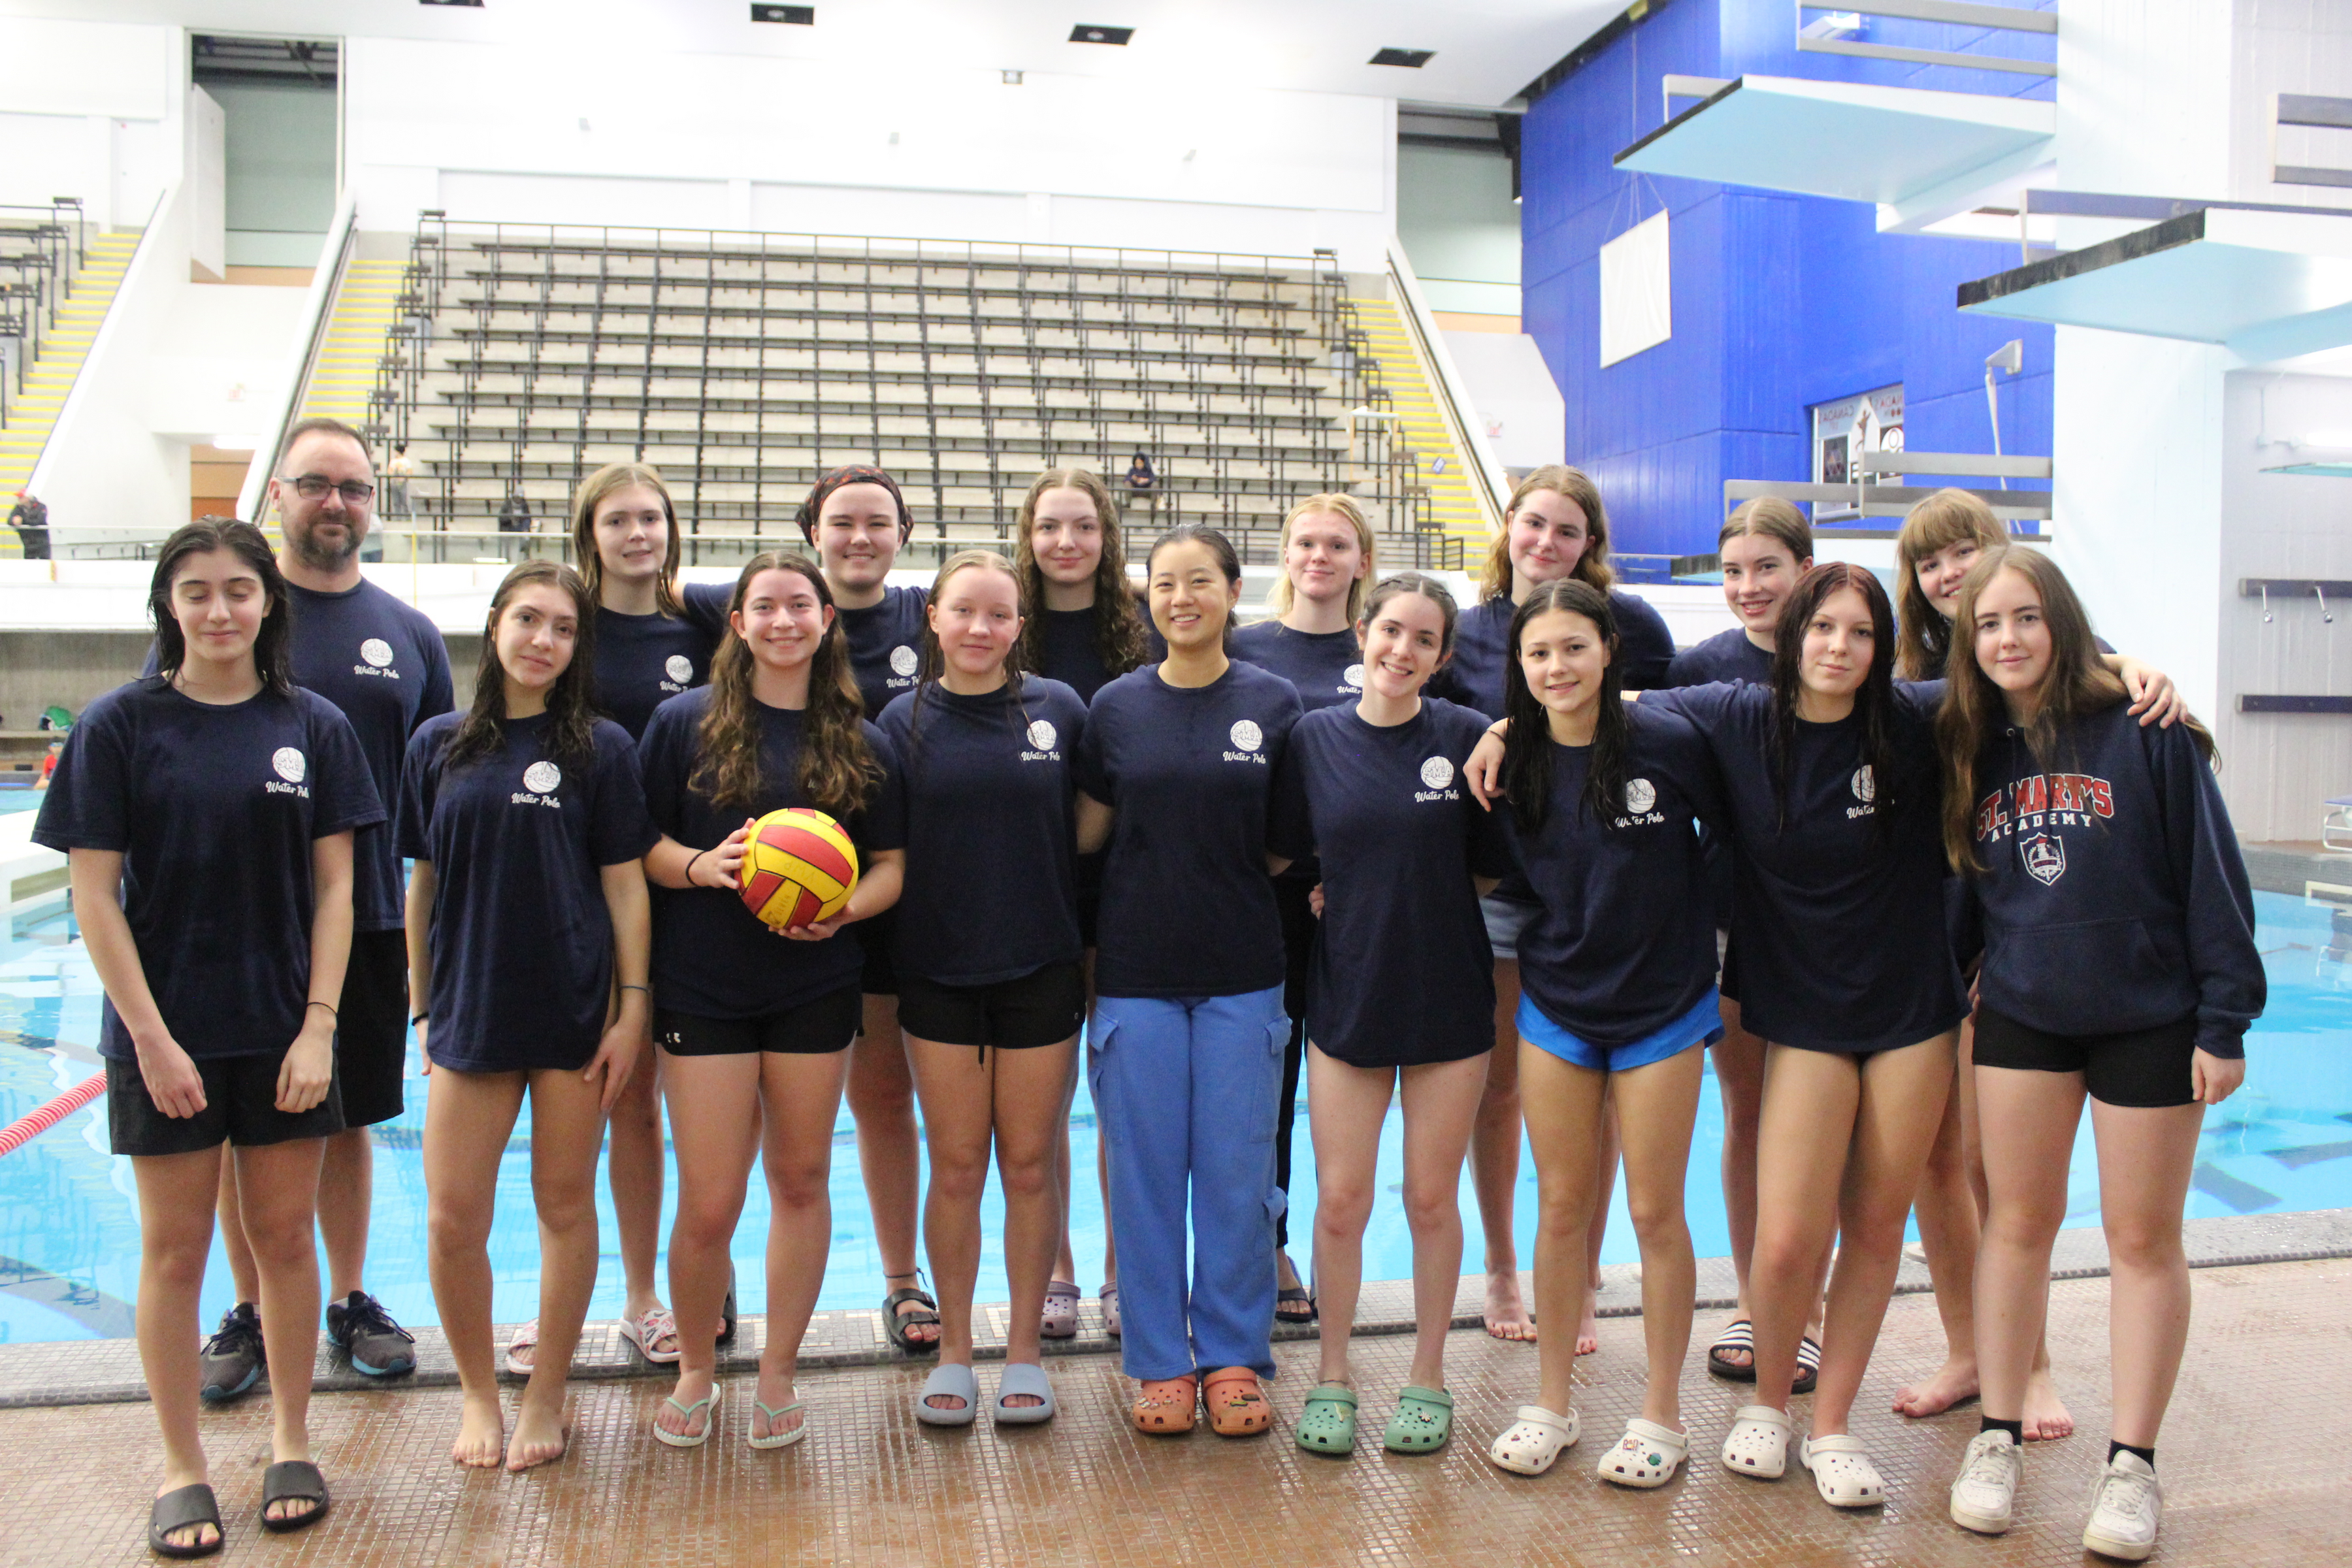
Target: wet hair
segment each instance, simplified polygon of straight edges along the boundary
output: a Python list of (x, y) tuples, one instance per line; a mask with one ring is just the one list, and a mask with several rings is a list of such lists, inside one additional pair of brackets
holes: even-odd
[[(1228, 538), (1219, 531), (1204, 523), (1186, 522), (1171, 526), (1157, 538), (1147, 553), (1147, 584), (1153, 562), (1163, 549), (1183, 542), (1198, 542), (1208, 548), (1219, 569), (1229, 583), (1239, 585), (1243, 575), (1239, 555)], [(1226, 606), (1222, 635), (1223, 647), (1229, 654), (1234, 634), (1234, 606)]]
[[(2037, 765), (2051, 772), (2074, 772), (2064, 754), (2074, 721), (2125, 701), (2128, 693), (2120, 677), (2103, 665), (2088, 615), (2056, 562), (2035, 549), (2007, 545), (1983, 553), (1971, 566), (1958, 594), (1946, 697), (1936, 721), (1938, 745), (1945, 773), (1942, 827), (1947, 859), (1955, 873), (1982, 874), (1974, 848), (1974, 816), (1979, 798), (1976, 763), (1990, 736), (2010, 723), (2006, 695), (1991, 679), (1976, 656), (1973, 626), (1979, 598), (2003, 570), (2021, 575), (2034, 590), (2051, 641), (2050, 662), (2035, 692), (2034, 715), (2021, 729)], [(2210, 765), (2218, 760), (2212, 736), (2191, 717), (2184, 721), (2200, 753)]]
[(1793, 562), (1800, 563), (1811, 560), (1814, 552), (1811, 528), (1804, 514), (1793, 503), (1775, 496), (1748, 500), (1734, 510), (1718, 533), (1718, 549), (1736, 536), (1762, 536), (1779, 542), (1790, 551)]
[(1481, 579), (1481, 601), (1507, 597), (1513, 587), (1513, 573), (1509, 556), (1509, 525), (1529, 496), (1549, 489), (1577, 504), (1585, 516), (1587, 527), (1587, 542), (1570, 575), (1605, 592), (1614, 584), (1614, 573), (1608, 562), (1609, 531), (1605, 509), (1596, 483), (1580, 468), (1558, 464), (1542, 466), (1529, 472), (1514, 489), (1505, 510), (1504, 524), (1494, 542)]
[[(1025, 624), (1031, 617), (1026, 588), (1017, 569), (996, 552), (976, 549), (958, 552), (941, 563), (929, 592), (929, 605), (934, 610), (942, 604), (950, 580), (963, 572), (976, 570), (999, 572), (1013, 583), (1017, 613)], [(908, 752), (919, 752), (921, 747), (920, 732), (927, 691), (943, 679), (947, 666), (945, 652), (926, 615), (921, 634), (922, 656), (921, 674), (909, 715)], [(1026, 675), (1025, 636), (1016, 637), (1006, 652), (1002, 667), (1007, 688), (1015, 700), (1006, 710), (1016, 731), (1025, 731), (1029, 721), (1024, 698)]]
[(674, 501), (666, 485), (654, 467), (637, 462), (608, 464), (588, 476), (576, 489), (572, 507), (573, 552), (578, 567), (593, 599), (601, 604), (603, 565), (595, 537), (595, 515), (598, 507), (610, 497), (632, 487), (650, 488), (659, 498), (667, 524), (667, 544), (656, 594), (659, 613), (675, 618), (685, 614), (676, 585), (682, 550)]
[[(1365, 619), (1367, 585), (1373, 581), (1377, 571), (1375, 536), (1356, 499), (1342, 493), (1328, 492), (1310, 496), (1293, 506), (1286, 516), (1281, 530), (1278, 549), (1286, 554), (1295, 525), (1307, 517), (1320, 515), (1339, 516), (1352, 527), (1362, 557), (1363, 570), (1349, 585), (1347, 611), (1349, 624), (1353, 626)], [(1268, 605), (1276, 618), (1287, 614), (1294, 602), (1294, 590), (1286, 569), (1278, 574), (1268, 595)]]
[(1947, 487), (1915, 505), (1906, 515), (1895, 544), (1899, 609), (1895, 672), (1906, 679), (1930, 679), (1943, 674), (1954, 643), (1950, 626), (1929, 600), (1918, 581), (1918, 563), (1953, 544), (1973, 541), (1986, 551), (2004, 547), (2011, 538), (1986, 502), (1964, 489)]
[(497, 652), (497, 626), (514, 596), (526, 586), (549, 584), (572, 597), (577, 621), (572, 658), (547, 695), (546, 710), (551, 720), (546, 749), (562, 762), (584, 762), (594, 754), (593, 729), (597, 721), (593, 680), (594, 600), (580, 574), (568, 565), (548, 559), (520, 562), (507, 574), (490, 601), (471, 706), (442, 748), (436, 763), (446, 771), (496, 753), (504, 742), (506, 672)]
[(252, 649), (257, 674), (265, 688), (283, 697), (293, 689), (290, 669), (291, 610), (287, 585), (264, 534), (251, 523), (233, 519), (208, 517), (188, 522), (173, 531), (163, 545), (152, 575), (148, 608), (154, 626), (157, 674), (168, 680), (180, 672), (188, 658), (185, 637), (172, 606), (172, 588), (180, 571), (191, 556), (218, 551), (229, 552), (257, 574), (266, 595), (267, 607)]
[(1407, 595), (1420, 595), (1437, 605), (1442, 616), (1441, 659), (1451, 655), (1454, 650), (1459, 615), (1458, 605), (1450, 591), (1435, 578), (1416, 571), (1403, 571), (1380, 580), (1363, 597), (1363, 603), (1353, 622), (1360, 639), (1379, 611), (1391, 600)]
[(1525, 832), (1540, 831), (1549, 813), (1553, 758), (1549, 710), (1529, 687), (1519, 656), (1525, 630), (1539, 616), (1561, 611), (1583, 617), (1594, 626), (1610, 658), (1603, 671), (1586, 783), (1578, 805), (1611, 830), (1624, 808), (1630, 734), (1618, 655), (1622, 646), (1613, 605), (1606, 591), (1571, 576), (1539, 584), (1517, 608), (1510, 628), (1505, 696), (1506, 736), (1501, 784), (1517, 826)]
[(1782, 606), (1776, 628), (1772, 676), (1774, 723), (1768, 734), (1768, 760), (1779, 808), (1778, 826), (1784, 832), (1788, 826), (1788, 787), (1802, 688), (1801, 667), (1807, 628), (1824, 603), (1836, 593), (1849, 588), (1860, 594), (1871, 616), (1874, 637), (1869, 667), (1854, 697), (1853, 715), (1861, 721), (1861, 761), (1871, 770), (1874, 801), (1874, 833), (1885, 834), (1895, 807), (1892, 735), (1895, 709), (1889, 649), (1893, 640), (1893, 606), (1876, 575), (1864, 567), (1837, 561), (1819, 565), (1805, 574)]
[[(1033, 545), (1036, 510), (1045, 494), (1055, 489), (1075, 489), (1088, 496), (1100, 524), (1101, 551), (1094, 575), (1094, 613), (1097, 653), (1111, 677), (1126, 674), (1147, 661), (1149, 647), (1143, 616), (1127, 575), (1118, 510), (1109, 489), (1099, 477), (1081, 468), (1061, 468), (1046, 470), (1033, 482), (1017, 512), (1015, 567), (1027, 604), (1041, 612), (1045, 603), (1045, 582)], [(1021, 652), (1026, 668), (1043, 669), (1045, 616), (1024, 611), (1029, 616), (1021, 636)]]
[(284, 467), (287, 458), (302, 439), (312, 434), (328, 433), (345, 438), (356, 445), (372, 468), (373, 461), (373, 449), (362, 434), (349, 424), (331, 417), (314, 416), (299, 420), (289, 428), (279, 447), (272, 471), (273, 475)]
[(835, 468), (821, 475), (795, 513), (795, 521), (805, 541), (814, 547), (824, 503), (836, 490), (856, 484), (876, 484), (887, 490), (898, 511), (899, 540), (902, 547), (910, 537), (913, 524), (912, 514), (896, 480), (887, 472), (874, 465), (854, 464)]
[[(783, 571), (807, 579), (823, 608), (833, 608), (833, 596), (817, 563), (798, 552), (769, 551), (751, 557), (739, 574), (728, 605), (729, 628), (712, 659), (707, 708), (697, 735), (697, 759), (688, 786), (718, 805), (750, 810), (762, 797), (760, 706), (753, 693), (755, 661), (746, 639), (732, 628), (732, 617), (742, 610), (751, 583), (764, 571)], [(851, 672), (846, 639), (836, 616), (814, 651), (793, 783), (812, 805), (838, 818), (852, 815), (870, 801), (884, 781), (884, 769), (863, 733), (863, 702)]]

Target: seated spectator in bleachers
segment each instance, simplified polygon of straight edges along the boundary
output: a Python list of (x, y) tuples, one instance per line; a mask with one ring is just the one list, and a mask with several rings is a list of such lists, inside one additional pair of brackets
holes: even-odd
[[(499, 532), (528, 535), (535, 531), (535, 523), (527, 500), (518, 484), (510, 489), (498, 514)], [(529, 555), (529, 547), (525, 544), (522, 553)], [(502, 547), (501, 555), (508, 554), (507, 549)]]
[(16, 501), (9, 512), (7, 522), (19, 534), (24, 558), (29, 560), (47, 560), (51, 554), (46, 505), (26, 491), (21, 489), (16, 492)]
[(1143, 492), (1157, 489), (1157, 474), (1148, 456), (1139, 451), (1134, 453), (1125, 479), (1126, 485), (1131, 491)]

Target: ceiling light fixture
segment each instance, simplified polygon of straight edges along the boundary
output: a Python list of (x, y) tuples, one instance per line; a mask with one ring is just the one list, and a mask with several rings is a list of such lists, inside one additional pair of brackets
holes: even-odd
[(751, 4), (750, 9), (751, 22), (807, 26), (813, 26), (815, 18), (814, 7), (811, 5), (764, 4)]
[(483, 8), (484, 0), (419, 0), (419, 4), (430, 6), (457, 6), (475, 8)]
[(1371, 65), (1412, 68), (1421, 68), (1433, 57), (1433, 50), (1383, 47), (1377, 52), (1368, 63)]
[(1021, 69), (1003, 69), (1000, 74), (1003, 85), (1023, 85), (1024, 74)]
[(1078, 25), (1074, 27), (1068, 38), (1069, 42), (1122, 46), (1126, 46), (1130, 40), (1135, 29), (1127, 27)]

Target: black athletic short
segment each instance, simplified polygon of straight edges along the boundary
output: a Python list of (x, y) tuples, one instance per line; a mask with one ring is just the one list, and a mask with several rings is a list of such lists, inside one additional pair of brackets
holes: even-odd
[(895, 910), (887, 910), (877, 916), (855, 923), (850, 929), (860, 943), (865, 959), (859, 987), (865, 994), (895, 995), (900, 989), (891, 953), (895, 927)]
[(338, 1005), (336, 1052), (345, 1127), (357, 1128), (394, 1120), (403, 1113), (409, 1011), (405, 932), (394, 931), (354, 933), (345, 979)]
[(2040, 1030), (1979, 1005), (1976, 1016), (1972, 1058), (1976, 1066), (2083, 1074), (2090, 1097), (2112, 1106), (2163, 1109), (2193, 1101), (2191, 1068), (2198, 1026), (2195, 1014), (2150, 1028), (2098, 1035), (2063, 1036)]
[(653, 1032), (661, 1050), (680, 1057), (740, 1055), (771, 1052), (785, 1054), (827, 1054), (846, 1048), (857, 1035), (862, 1016), (862, 994), (856, 986), (845, 986), (793, 1007), (749, 1018), (721, 1019), (657, 1008)]
[(335, 1067), (327, 1095), (307, 1113), (287, 1113), (277, 1109), (278, 1080), (286, 1052), (196, 1059), (206, 1103), (204, 1109), (188, 1118), (169, 1118), (153, 1104), (136, 1061), (108, 1060), (105, 1065), (111, 1152), (134, 1157), (172, 1155), (215, 1148), (225, 1142), (236, 1146), (261, 1146), (299, 1139), (326, 1137), (345, 1129), (340, 1097), (340, 1067)]
[(939, 1043), (1003, 1049), (1033, 1048), (1057, 1044), (1077, 1034), (1085, 1016), (1086, 997), (1083, 963), (1074, 961), (1048, 965), (1015, 979), (978, 986), (947, 986), (907, 973), (899, 976), (899, 1023), (906, 1035)]

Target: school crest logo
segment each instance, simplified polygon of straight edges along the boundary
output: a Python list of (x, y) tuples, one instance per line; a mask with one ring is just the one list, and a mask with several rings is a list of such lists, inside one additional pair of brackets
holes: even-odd
[(277, 749), (272, 757), (272, 768), (282, 779), (290, 784), (300, 784), (306, 776), (307, 766), (304, 752), (291, 746)]
[(2053, 885), (2064, 873), (2066, 867), (2063, 840), (2045, 834), (2037, 834), (2021, 846), (2022, 862), (2028, 873), (2046, 886)]
[(1424, 785), (1433, 790), (1441, 790), (1449, 786), (1454, 781), (1455, 770), (1451, 761), (1441, 755), (1433, 755), (1425, 760), (1420, 769), (1420, 776)]
[(1651, 782), (1641, 777), (1628, 780), (1625, 789), (1625, 805), (1628, 813), (1633, 815), (1647, 814), (1656, 804), (1656, 789)]
[(376, 668), (384, 668), (391, 665), (394, 656), (390, 645), (383, 639), (372, 637), (363, 641), (360, 648), (360, 655), (366, 664)]
[(543, 760), (530, 765), (523, 776), (523, 783), (528, 789), (541, 795), (552, 794), (560, 787), (562, 775), (560, 767), (551, 762)]
[(1864, 764), (1853, 774), (1851, 784), (1852, 792), (1858, 800), (1866, 803), (1874, 802), (1875, 785), (1872, 765)]
[(1349, 689), (1360, 690), (1364, 686), (1365, 667), (1362, 663), (1356, 663), (1346, 668), (1341, 676), (1341, 685)]
[(1027, 738), (1032, 748), (1042, 751), (1050, 750), (1055, 746), (1058, 738), (1055, 727), (1049, 721), (1041, 719), (1031, 722), (1027, 728)]
[(914, 647), (905, 645), (899, 645), (892, 649), (888, 657), (889, 667), (893, 672), (901, 677), (911, 677), (918, 671), (919, 657)]
[(1231, 742), (1236, 749), (1248, 752), (1256, 752), (1262, 745), (1264, 737), (1260, 727), (1253, 721), (1242, 719), (1234, 724), (1229, 732)]
[(685, 655), (671, 655), (665, 660), (665, 670), (670, 680), (682, 684), (688, 682), (693, 675), (692, 661)]

